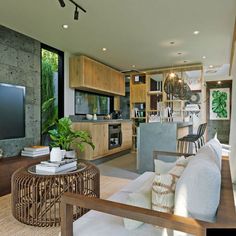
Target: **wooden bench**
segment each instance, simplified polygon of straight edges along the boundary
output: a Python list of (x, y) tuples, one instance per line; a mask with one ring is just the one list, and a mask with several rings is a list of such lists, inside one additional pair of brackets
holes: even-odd
[[(144, 222), (144, 223), (156, 225), (162, 227), (180, 231), (199, 236), (206, 235), (207, 229), (214, 228), (236, 228), (236, 216), (233, 193), (230, 171), (229, 160), (227, 157), (222, 157), (221, 182), (221, 186), (220, 203), (217, 211), (216, 220), (214, 223), (210, 223), (186, 217), (151, 210), (106, 200), (94, 198), (89, 198), (84, 196), (71, 193), (66, 193), (62, 196), (61, 205), (61, 236), (73, 236), (73, 205), (79, 206), (85, 208), (94, 210), (117, 216), (124, 217)], [(159, 155), (180, 156), (180, 153), (175, 153), (154, 151), (154, 159)], [(191, 154), (182, 154), (188, 156)]]

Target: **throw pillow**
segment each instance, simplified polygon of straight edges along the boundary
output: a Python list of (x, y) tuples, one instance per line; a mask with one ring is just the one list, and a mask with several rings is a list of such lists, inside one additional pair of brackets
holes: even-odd
[(155, 159), (154, 161), (155, 169), (155, 173), (158, 174), (165, 174), (169, 172), (167, 171), (170, 171), (175, 165), (176, 167), (177, 161), (186, 160), (188, 162), (189, 159), (184, 157), (185, 156), (180, 156), (182, 157), (178, 157), (176, 161), (170, 161), (172, 162), (168, 161), (168, 162), (163, 160)]
[(175, 199), (175, 207), (174, 214), (206, 221), (213, 222), (219, 202), (220, 198), (221, 176), (220, 171), (215, 162), (210, 161), (206, 158), (200, 158), (199, 160), (197, 156), (193, 159), (192, 159), (186, 168), (178, 181), (176, 186)]
[(174, 209), (174, 196), (176, 183), (178, 179), (179, 179), (190, 158), (185, 159), (184, 157), (180, 157), (176, 162), (175, 166), (166, 174), (156, 174), (154, 178), (152, 189), (152, 209), (158, 211), (169, 213), (173, 213)]
[(155, 173), (158, 174), (165, 174), (175, 166), (176, 162), (168, 162), (156, 159), (154, 161), (155, 169)]

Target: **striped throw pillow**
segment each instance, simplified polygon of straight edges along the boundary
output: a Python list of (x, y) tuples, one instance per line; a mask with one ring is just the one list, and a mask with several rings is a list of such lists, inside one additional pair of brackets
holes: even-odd
[(166, 174), (156, 174), (153, 181), (152, 190), (152, 209), (158, 211), (169, 213), (173, 213), (174, 209), (174, 197), (176, 184), (182, 173), (187, 165), (190, 158), (184, 159), (186, 158), (182, 157), (177, 160), (177, 161), (174, 167)]

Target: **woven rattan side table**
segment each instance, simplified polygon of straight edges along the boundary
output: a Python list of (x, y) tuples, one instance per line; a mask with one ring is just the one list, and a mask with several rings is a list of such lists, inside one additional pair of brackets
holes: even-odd
[[(12, 213), (15, 218), (21, 222), (30, 225), (45, 227), (48, 226), (56, 226), (60, 225), (60, 201), (61, 195), (65, 192), (71, 192), (93, 197), (99, 197), (100, 193), (100, 174), (98, 168), (87, 162), (83, 161), (79, 161), (76, 170), (68, 172), (63, 172), (56, 174), (40, 174), (35, 172), (35, 166), (30, 166), (26, 168), (22, 168), (13, 173), (11, 182), (12, 184)], [(76, 207), (73, 210), (75, 220), (87, 212), (87, 209)]]

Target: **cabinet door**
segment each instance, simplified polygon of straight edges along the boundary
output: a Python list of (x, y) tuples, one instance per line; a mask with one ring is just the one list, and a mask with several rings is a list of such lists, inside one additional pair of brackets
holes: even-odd
[(104, 156), (108, 151), (108, 124), (93, 124), (93, 131), (92, 135), (93, 139), (93, 143), (95, 144), (95, 148), (93, 154), (93, 158)]
[(119, 95), (125, 95), (125, 86), (124, 75), (121, 73), (103, 64), (84, 56), (74, 57), (70, 58), (70, 88), (79, 88), (84, 90), (93, 91), (104, 92), (108, 94)]
[(125, 95), (125, 83), (124, 76), (123, 74), (112, 69), (110, 71), (111, 77), (110, 75), (111, 81), (111, 90), (115, 92), (117, 94), (121, 95)]
[(122, 122), (121, 128), (122, 130), (122, 148), (131, 148), (132, 144), (132, 123), (130, 122)]
[(146, 89), (146, 85), (144, 84), (135, 84), (131, 86), (130, 91), (130, 96), (132, 99), (132, 103), (145, 103), (146, 99), (146, 93), (145, 95)]
[(69, 60), (69, 84), (71, 88), (76, 88), (84, 86), (84, 80), (83, 67), (84, 63), (83, 61), (83, 57), (71, 57)]
[(95, 72), (94, 74), (95, 67), (96, 68), (93, 61), (90, 59), (86, 57), (82, 57), (83, 59), (83, 75), (84, 79), (83, 80), (84, 82), (83, 86), (86, 87), (93, 87), (95, 79), (97, 79), (94, 76)]

